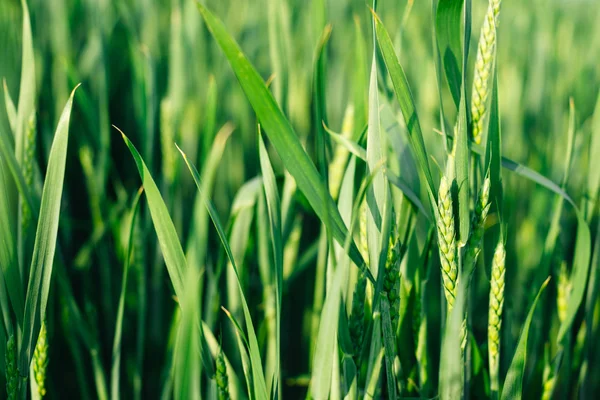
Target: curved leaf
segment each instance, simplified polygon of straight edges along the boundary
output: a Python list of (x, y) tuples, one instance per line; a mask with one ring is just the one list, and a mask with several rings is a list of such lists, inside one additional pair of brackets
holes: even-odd
[(549, 276), (541, 286), (530, 309), (522, 330), (518, 344), (507, 374), (502, 391), (501, 399), (520, 399), (522, 396), (522, 391), (523, 377), (525, 370), (527, 351), (527, 345), (529, 333), (529, 330), (535, 309), (540, 296), (550, 280)]
[[(260, 122), (270, 141), (277, 151), (287, 169), (296, 181), (298, 186), (322, 221), (328, 221), (328, 228), (339, 243), (343, 243), (347, 234), (347, 229), (341, 218), (333, 200), (330, 195), (322, 190), (323, 184), (322, 179), (313, 163), (303, 148), (296, 134), (258, 73), (247, 59), (236, 42), (227, 32), (222, 22), (217, 18), (202, 5), (198, 3), (198, 7), (209, 29), (225, 54)], [(353, 262), (359, 266), (363, 264), (362, 256), (353, 241), (349, 250)]]

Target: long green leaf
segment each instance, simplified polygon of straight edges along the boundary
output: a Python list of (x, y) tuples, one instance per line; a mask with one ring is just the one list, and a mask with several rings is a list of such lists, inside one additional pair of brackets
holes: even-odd
[[(456, 128), (457, 137), (454, 149), (455, 157), (455, 172), (458, 188), (458, 215), (459, 219), (458, 232), (459, 246), (464, 246), (468, 240), (470, 227), (470, 199), (469, 168), (468, 127), (466, 83), (466, 75), (469, 45), (470, 31), (470, 0), (453, 0), (451, 7), (458, 8), (465, 1), (464, 14), (464, 31), (462, 55), (462, 67), (460, 100)], [(442, 1), (438, 10), (438, 15), (444, 12), (444, 6), (448, 1)], [(460, 29), (458, 29), (458, 33), (460, 37)], [(454, 38), (448, 38), (452, 42)]]
[[(200, 311), (198, 306), (200, 293), (200, 271), (196, 268), (188, 268), (186, 272), (186, 285), (184, 288), (184, 297), (180, 299), (181, 313), (175, 346), (173, 363), (174, 379), (174, 399), (182, 399), (201, 400), (200, 383), (200, 336), (197, 329), (200, 325)], [(202, 334), (202, 329), (200, 326), (200, 334)]]
[(7, 168), (10, 172), (19, 194), (23, 197), (27, 204), (32, 210), (33, 217), (37, 215), (39, 211), (38, 207), (36, 207), (30, 191), (25, 182), (25, 180), (14, 152), (14, 147), (11, 143), (8, 135), (0, 126), (0, 154), (4, 159)]
[[(6, 294), (13, 283), (7, 284), (6, 271), (14, 270), (16, 275), (13, 279), (18, 278), (18, 268), (16, 254), (15, 236), (10, 223), (2, 223), (0, 226), (0, 237), (3, 237), (0, 241), (0, 264), (2, 267), (0, 270), (0, 306), (2, 310), (2, 321), (4, 325), (4, 332), (9, 334), (13, 332), (10, 303), (9, 302), (10, 294)], [(7, 178), (4, 171), (5, 167), (4, 161), (0, 155), (0, 221), (9, 221), (11, 213), (10, 202), (8, 197)], [(22, 301), (22, 293), (14, 295)], [(17, 279), (17, 288), (20, 288), (20, 279)]]
[[(5, 222), (0, 224), (0, 238), (0, 263), (2, 278), (2, 290), (8, 291), (8, 298), (16, 315), (19, 325), (23, 323), (24, 297), (18, 264), (15, 232), (11, 223), (12, 211), (9, 195), (11, 182), (8, 181), (8, 177), (4, 171), (6, 167), (5, 159), (0, 155), (0, 189), (2, 193), (0, 195), (0, 220)], [(3, 303), (2, 308), (6, 315), (10, 315), (9, 305)], [(11, 328), (7, 325), (6, 330)]]
[[(223, 228), (217, 213), (209, 199), (205, 195), (201, 193), (201, 197), (204, 201), (212, 221), (216, 229), (223, 246), (236, 275), (248, 334), (254, 391), (257, 398), (262, 399), (268, 399), (268, 394), (260, 355), (260, 351), (254, 327), (246, 300), (243, 291), (236, 262), (228, 242)], [(199, 174), (195, 167), (191, 164), (183, 151), (177, 147), (191, 173), (198, 190), (202, 191), (202, 185)]]
[(549, 276), (541, 286), (530, 309), (522, 330), (518, 344), (509, 368), (507, 374), (502, 391), (501, 399), (522, 399), (522, 392), (523, 376), (525, 371), (527, 351), (527, 345), (529, 333), (529, 329), (539, 297), (549, 282), (550, 278)]
[(66, 162), (71, 111), (76, 87), (72, 92), (60, 118), (50, 152), (47, 171), (42, 194), (40, 212), (37, 227), (24, 310), (23, 325), (23, 336), (19, 364), (19, 370), (22, 376), (27, 376), (29, 372), (29, 365), (41, 323), (45, 318), (46, 308), (52, 274), (58, 229), (63, 186)]
[(127, 137), (119, 128), (115, 127), (121, 134), (134, 159), (139, 172), (146, 197), (148, 201), (148, 205), (161, 250), (176, 295), (179, 299), (183, 294), (184, 283), (183, 278), (187, 267), (186, 259), (179, 240), (175, 227), (160, 193), (145, 163), (136, 148)]
[(448, 315), (448, 319), (445, 328), (442, 339), (442, 343), (440, 365), (440, 399), (445, 400), (459, 399), (463, 390), (463, 384), (464, 356), (461, 352), (461, 326), (464, 316), (466, 297), (466, 286), (467, 279), (459, 279), (458, 284), (458, 292), (452, 312)]
[(597, 133), (600, 132), (600, 93), (599, 91), (593, 116), (590, 142), (589, 155), (588, 175), (587, 180), (588, 195), (590, 198), (587, 209), (588, 218), (590, 218), (593, 210), (598, 200), (600, 185), (600, 168), (597, 168), (597, 160), (595, 155), (600, 154), (600, 134)]
[(283, 279), (283, 253), (281, 211), (281, 204), (275, 177), (263, 139), (259, 128), (259, 132), (258, 136), (259, 144), (259, 155), (260, 161), (266, 200), (269, 217), (274, 259), (275, 278), (276, 302), (276, 356), (274, 376), (273, 378), (276, 382), (278, 389), (282, 388), (280, 369), (280, 338), (281, 310)]
[[(323, 183), (315, 166), (303, 148), (289, 121), (285, 117), (258, 73), (244, 55), (239, 46), (227, 32), (222, 22), (217, 18), (202, 5), (198, 4), (199, 9), (209, 29), (225, 54), (258, 118), (269, 139), (279, 154), (289, 172), (295, 179), (298, 186), (322, 221), (326, 220), (326, 214), (330, 215), (328, 228), (339, 243), (343, 243), (347, 234), (347, 229), (342, 220), (331, 196), (322, 192)], [(359, 266), (363, 264), (362, 256), (353, 242), (349, 250), (353, 262)]]
[(17, 160), (22, 164), (24, 155), (24, 137), (29, 118), (33, 113), (35, 109), (35, 69), (33, 45), (29, 11), (26, 0), (21, 0), (23, 11), (22, 48), (21, 80), (20, 84), (18, 105), (17, 108), (17, 122), (15, 135), (16, 153)]
[(492, 83), (492, 96), (490, 108), (488, 132), (485, 148), (485, 163), (486, 173), (490, 178), (490, 198), (493, 209), (497, 211), (502, 219), (503, 203), (502, 170), (501, 172), (502, 162), (502, 151), (501, 130), (498, 100), (498, 78), (496, 69), (494, 68)]
[(434, 193), (436, 192), (428, 162), (427, 154), (423, 137), (413, 98), (404, 71), (401, 66), (388, 33), (377, 15), (375, 15), (375, 26), (378, 43), (393, 84), (394, 90), (407, 127), (412, 148), (421, 174), (425, 177), (427, 184), (427, 189), (432, 210), (435, 212), (436, 208), (436, 202)]
[[(367, 236), (369, 260), (369, 267), (373, 275), (377, 278), (380, 255), (383, 250), (381, 247), (383, 233), (384, 217), (384, 205), (389, 195), (389, 188), (384, 175), (383, 170), (374, 176), (372, 185), (367, 191)], [(369, 87), (368, 121), (367, 136), (367, 145), (366, 149), (367, 157), (367, 174), (371, 173), (376, 166), (384, 161), (387, 148), (387, 141), (380, 128), (379, 103), (377, 77), (376, 46), (374, 47), (371, 65), (371, 71)], [(373, 39), (375, 42), (375, 32), (373, 32)]]
[[(317, 399), (328, 398), (332, 379), (333, 358), (337, 349), (337, 324), (331, 323), (331, 321), (339, 321), (341, 286), (345, 271), (348, 267), (348, 257), (342, 257), (337, 266), (332, 280), (327, 292), (323, 308), (321, 314), (316, 343), (316, 347), (311, 377), (310, 392), (313, 397)], [(352, 206), (352, 219), (350, 223), (350, 232), (353, 232), (357, 222), (359, 213), (359, 208), (372, 182), (375, 175), (383, 165), (380, 162), (363, 181)], [(350, 246), (351, 240), (350, 235), (344, 244), (346, 249)]]
[[(140, 188), (135, 197), (132, 205), (127, 249), (126, 251), (124, 265), (121, 288), (117, 312), (115, 327), (115, 333), (113, 342), (111, 376), (111, 399), (118, 400), (120, 397), (119, 387), (120, 373), (121, 348), (122, 332), (122, 327), (125, 304), (125, 297), (127, 286), (129, 267), (131, 263), (131, 257), (133, 250), (135, 223), (136, 216), (139, 208), (139, 202), (144, 188)], [(142, 251), (145, 249), (137, 249), (137, 251)]]

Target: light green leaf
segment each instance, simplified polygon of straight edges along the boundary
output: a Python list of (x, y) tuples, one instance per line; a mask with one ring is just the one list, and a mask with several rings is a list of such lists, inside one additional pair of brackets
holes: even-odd
[(281, 310), (283, 279), (283, 250), (282, 237), (281, 214), (281, 204), (275, 177), (259, 126), (258, 140), (259, 142), (259, 155), (269, 218), (270, 222), (270, 230), (272, 241), (272, 249), (274, 257), (274, 262), (273, 266), (275, 271), (274, 279), (276, 295), (276, 349), (275, 376), (271, 379), (274, 379), (278, 388), (282, 387), (280, 368), (280, 350)]
[(550, 280), (549, 276), (541, 286), (530, 309), (522, 330), (516, 350), (507, 373), (503, 387), (501, 397), (501, 399), (522, 399), (522, 394), (523, 377), (525, 371), (529, 330), (535, 309), (540, 296)]
[(490, 196), (492, 208), (497, 211), (502, 219), (503, 207), (503, 197), (502, 174), (501, 168), (502, 166), (502, 147), (500, 118), (498, 102), (498, 78), (496, 68), (493, 68), (494, 72), (492, 82), (492, 96), (489, 117), (489, 123), (487, 136), (484, 153), (485, 157), (485, 165), (486, 171), (485, 175), (489, 174), (490, 180)]
[(600, 132), (600, 93), (599, 91), (593, 116), (589, 152), (589, 161), (587, 182), (588, 194), (590, 198), (590, 202), (587, 210), (588, 218), (590, 218), (595, 205), (598, 200), (600, 185), (600, 168), (597, 167), (597, 161), (595, 155), (600, 154), (600, 134), (597, 133)]
[(26, 0), (21, 0), (23, 11), (22, 48), (21, 73), (21, 78), (17, 111), (17, 122), (15, 134), (16, 153), (16, 157), (19, 163), (22, 164), (24, 155), (24, 137), (29, 119), (35, 110), (35, 69), (33, 45), (29, 12)]
[(7, 84), (5, 79), (3, 79), (4, 98), (6, 109), (6, 111), (10, 127), (12, 131), (13, 135), (15, 134), (17, 125), (17, 111), (15, 107), (14, 103), (10, 95)]
[(180, 299), (181, 312), (174, 352), (173, 366), (174, 376), (174, 399), (182, 399), (201, 400), (200, 383), (201, 358), (200, 355), (200, 337), (202, 333), (202, 328), (198, 329), (200, 325), (200, 311), (198, 306), (200, 293), (200, 271), (196, 268), (188, 268), (186, 272), (186, 284), (184, 288), (184, 297)]
[[(373, 180), (373, 184), (367, 191), (367, 236), (369, 260), (369, 267), (373, 275), (377, 278), (380, 254), (383, 250), (381, 247), (382, 237), (384, 204), (389, 194), (389, 188), (386, 187), (387, 183), (382, 171), (374, 176)], [(377, 78), (376, 47), (374, 48), (371, 66), (371, 71), (369, 87), (369, 103), (368, 114), (367, 143), (366, 151), (367, 155), (367, 174), (371, 173), (376, 165), (384, 162), (387, 146), (386, 138), (381, 133), (380, 126)]]
[(430, 206), (434, 212), (437, 210), (435, 197), (434, 193), (436, 192), (428, 162), (424, 141), (414, 102), (406, 76), (400, 64), (389, 35), (378, 16), (375, 14), (375, 26), (378, 43), (393, 84), (394, 90), (401, 109), (408, 132), (411, 145), (419, 170), (426, 180), (428, 193), (430, 202)]
[(72, 92), (60, 118), (50, 152), (47, 171), (42, 194), (40, 212), (37, 228), (24, 309), (22, 346), (19, 358), (19, 371), (24, 376), (28, 375), (30, 362), (42, 320), (45, 319), (46, 308), (51, 280), (55, 254), (66, 162), (71, 111), (76, 87)]
[(465, 290), (467, 279), (458, 279), (458, 293), (452, 310), (448, 317), (445, 329), (443, 333), (439, 374), (440, 374), (440, 399), (445, 400), (452, 400), (461, 398), (463, 387), (463, 379), (464, 359), (461, 350), (461, 328), (464, 316), (466, 297), (466, 290)]
[[(7, 298), (8, 287), (12, 289), (11, 284), (16, 289), (21, 288), (18, 272), (18, 267), (16, 255), (16, 251), (15, 236), (10, 223), (2, 223), (0, 226), (0, 256), (0, 264), (2, 267), (0, 270), (0, 306), (2, 310), (2, 314), (4, 326), (4, 332), (9, 334), (13, 332), (10, 303), (9, 304), (10, 293)], [(3, 158), (0, 155), (0, 221), (10, 221), (11, 212), (5, 172), (4, 173), (5, 166)], [(17, 279), (16, 282), (7, 282), (7, 272), (15, 275), (12, 279)], [(15, 299), (21, 299), (22, 303), (23, 294), (22, 293), (14, 293)]]
[(176, 296), (181, 299), (183, 294), (185, 269), (187, 268), (186, 259), (184, 254), (174, 225), (160, 192), (142, 158), (136, 148), (120, 129), (115, 126), (122, 136), (133, 157), (139, 172), (146, 197), (148, 201), (148, 205), (161, 250)]

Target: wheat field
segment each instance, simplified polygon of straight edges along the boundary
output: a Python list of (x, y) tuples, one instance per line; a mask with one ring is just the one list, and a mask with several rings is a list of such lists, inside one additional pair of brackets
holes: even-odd
[(593, 399), (600, 388), (600, 236), (600, 4), (595, 0), (0, 0), (0, 399), (221, 399)]

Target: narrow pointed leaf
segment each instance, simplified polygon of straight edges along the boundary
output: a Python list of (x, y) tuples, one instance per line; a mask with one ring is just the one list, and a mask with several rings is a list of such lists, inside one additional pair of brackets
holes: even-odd
[(548, 277), (541, 286), (535, 299), (530, 309), (522, 330), (517, 347), (509, 368), (502, 391), (501, 399), (518, 399), (522, 398), (523, 380), (526, 363), (527, 349), (527, 345), (529, 334), (529, 330), (537, 303), (541, 294), (549, 282), (550, 278)]
[(268, 212), (270, 223), (270, 229), (274, 258), (275, 280), (275, 286), (277, 299), (276, 308), (276, 366), (273, 379), (275, 379), (277, 386), (281, 388), (280, 371), (280, 336), (281, 310), (283, 277), (283, 250), (282, 237), (281, 214), (281, 204), (275, 177), (267, 151), (259, 127), (259, 149), (260, 161)]
[[(227, 32), (222, 22), (217, 18), (202, 5), (198, 4), (199, 9), (209, 29), (225, 54), (260, 122), (262, 127), (283, 161), (286, 168), (295, 179), (297, 184), (321, 220), (327, 220), (326, 213), (330, 215), (328, 228), (339, 243), (343, 243), (347, 234), (347, 229), (342, 220), (331, 196), (322, 191), (323, 182), (315, 166), (303, 148), (290, 123), (286, 118), (260, 76), (244, 55), (239, 46)], [(363, 261), (356, 245), (352, 243), (349, 250), (351, 257), (355, 264), (362, 265)]]
[(76, 87), (72, 92), (60, 118), (50, 152), (47, 170), (43, 188), (39, 217), (37, 226), (24, 311), (23, 324), (23, 345), (21, 349), (19, 371), (25, 377), (29, 372), (29, 365), (41, 323), (45, 316), (54, 261), (64, 179), (68, 144), (70, 116)]
[[(111, 376), (111, 399), (118, 400), (120, 397), (119, 385), (120, 377), (120, 370), (122, 330), (128, 275), (131, 257), (133, 250), (135, 223), (136, 216), (139, 208), (139, 202), (144, 188), (140, 188), (135, 197), (132, 205), (127, 249), (126, 251), (123, 272), (121, 288), (117, 312), (115, 327), (115, 333), (113, 342)], [(137, 249), (137, 251), (143, 251), (143, 249)]]
[[(226, 237), (226, 235), (217, 213), (211, 202), (202, 192), (201, 197), (204, 201), (210, 217), (216, 229), (222, 244), (236, 276), (241, 299), (248, 336), (250, 353), (250, 358), (252, 369), (253, 386), (255, 397), (262, 399), (267, 399), (268, 395), (257, 338), (255, 331), (238, 272), (238, 268), (234, 257)], [(199, 174), (195, 167), (191, 164), (183, 151), (177, 147), (191, 173), (198, 190), (201, 192), (202, 184)]]
[(436, 192), (431, 171), (429, 167), (427, 154), (421, 128), (417, 114), (414, 102), (406, 76), (400, 64), (389, 35), (378, 16), (375, 14), (375, 26), (378, 44), (382, 54), (393, 84), (394, 89), (408, 132), (411, 144), (417, 164), (421, 173), (425, 177), (427, 184), (427, 189), (432, 210), (436, 210), (435, 192)]
[(182, 298), (184, 285), (183, 279), (187, 265), (185, 256), (180, 243), (176, 230), (165, 203), (145, 163), (136, 148), (122, 131), (115, 127), (121, 134), (134, 159), (140, 175), (144, 189), (153, 223), (161, 250), (176, 296)]

